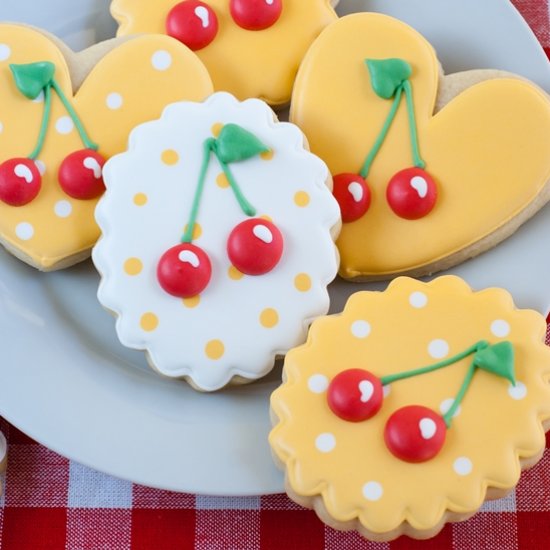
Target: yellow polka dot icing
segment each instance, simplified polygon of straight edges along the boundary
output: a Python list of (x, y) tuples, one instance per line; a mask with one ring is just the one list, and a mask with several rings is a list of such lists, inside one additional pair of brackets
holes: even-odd
[[(129, 131), (137, 124), (158, 116), (169, 102), (182, 99), (201, 100), (211, 92), (211, 82), (205, 69), (196, 57), (178, 42), (163, 36), (144, 36), (123, 41), (100, 59), (82, 83), (71, 81), (70, 65), (79, 66), (82, 54), (62, 53), (54, 41), (38, 30), (4, 23), (0, 28), (1, 42), (7, 46), (9, 53), (0, 60), (0, 101), (3, 130), (0, 134), (0, 162), (30, 155), (35, 146), (45, 106), (43, 93), (33, 101), (24, 96), (16, 87), (10, 66), (49, 61), (55, 66), (54, 76), (60, 88), (77, 114), (90, 138), (99, 145), (99, 152), (105, 159), (123, 150), (127, 143)], [(5, 246), (27, 262), (43, 270), (51, 270), (85, 259), (100, 233), (94, 219), (95, 200), (77, 200), (70, 197), (61, 189), (57, 174), (62, 161), (70, 154), (84, 147), (73, 123), (57, 94), (52, 93), (51, 115), (43, 147), (35, 163), (42, 174), (42, 186), (36, 198), (24, 206), (14, 207), (0, 201), (0, 236)], [(134, 204), (143, 205), (147, 199), (141, 190), (136, 190)], [(159, 56), (171, 63), (163, 70), (159, 70), (158, 63)]]
[[(550, 418), (550, 349), (544, 345), (546, 326), (543, 317), (533, 311), (516, 309), (508, 292), (495, 288), (474, 292), (458, 277), (442, 277), (427, 284), (404, 277), (396, 279), (385, 292), (362, 292), (351, 296), (343, 313), (314, 321), (306, 344), (287, 353), (284, 369), (285, 383), (272, 395), (271, 406), (277, 420), (269, 439), (276, 458), (285, 468), (289, 493), (299, 502), (314, 506), (324, 519), (341, 527), (354, 528), (373, 540), (388, 540), (404, 533), (420, 538), (436, 534), (446, 521), (457, 521), (475, 513), (487, 497), (502, 496), (516, 485), (522, 468), (539, 460), (545, 446), (544, 429)], [(428, 407), (438, 415), (448, 414), (471, 364), (471, 355), (438, 370), (385, 384), (380, 410), (368, 420), (354, 422), (341, 419), (327, 404), (335, 377), (348, 369), (365, 369), (378, 378), (447, 360), (481, 340), (491, 345), (513, 346), (515, 386), (507, 379), (479, 368), (453, 417), (440, 453), (425, 462), (413, 463), (397, 458), (385, 443), (384, 435), (388, 419), (404, 406), (417, 405)], [(357, 389), (357, 399), (370, 400), (368, 387), (362, 389), (360, 382)], [(428, 422), (417, 427), (428, 440), (432, 435)]]
[[(300, 63), (307, 49), (323, 28), (335, 21), (337, 17), (332, 7), (338, 1), (322, 0), (284, 0), (282, 14), (273, 25), (264, 30), (250, 31), (239, 26), (231, 16), (229, 0), (209, 0), (205, 3), (211, 10), (207, 16), (205, 9), (192, 15), (198, 24), (207, 26), (216, 20), (218, 25), (217, 33), (211, 43), (196, 52), (210, 72), (216, 90), (226, 90), (241, 98), (258, 97), (273, 105), (285, 104), (289, 101), (293, 82)], [(166, 22), (168, 14), (180, 0), (114, 0), (111, 5), (112, 14), (120, 25), (118, 32), (119, 36), (137, 33), (167, 33)]]
[[(183, 102), (170, 105), (159, 120), (139, 126), (131, 133), (130, 149), (110, 160), (104, 171), (107, 190), (96, 211), (96, 218), (104, 233), (93, 251), (93, 259), (102, 276), (98, 295), (102, 304), (117, 315), (117, 332), (122, 343), (130, 347), (145, 350), (152, 366), (164, 375), (187, 378), (193, 386), (206, 391), (219, 389), (233, 380), (253, 380), (265, 375), (273, 366), (275, 357), (304, 341), (310, 320), (326, 313), (329, 305), (327, 286), (336, 275), (338, 263), (334, 241), (340, 225), (338, 206), (327, 185), (328, 170), (322, 161), (304, 149), (303, 135), (295, 125), (277, 122), (271, 109), (262, 101), (254, 99), (238, 102), (231, 94), (214, 93), (205, 103)], [(224, 188), (217, 185), (221, 166), (213, 152), (208, 158), (192, 243), (207, 254), (211, 264), (211, 279), (199, 293), (201, 297), (169, 294), (159, 282), (157, 267), (164, 254), (182, 241), (184, 228), (191, 226), (190, 216), (204, 159), (205, 144), (214, 139), (211, 129), (217, 122), (225, 128), (237, 126), (277, 152), (268, 164), (258, 155), (230, 164), (230, 173), (243, 195), (256, 211), (255, 216), (244, 213), (232, 186)], [(234, 265), (228, 254), (227, 243), (234, 228), (251, 220), (257, 220), (255, 239), (268, 244), (273, 234), (266, 231), (268, 223), (276, 224), (284, 243), (281, 258), (273, 269), (261, 275), (245, 274)], [(159, 322), (154, 330), (144, 331), (139, 323), (143, 312), (154, 312)], [(120, 267), (133, 258), (140, 258), (141, 270), (138, 276), (130, 276)], [(166, 149), (178, 151), (180, 163), (169, 166), (162, 161), (161, 154)], [(297, 208), (293, 198), (299, 190), (310, 197), (309, 208)], [(199, 258), (188, 251), (178, 261), (199, 267)], [(148, 197), (143, 207), (135, 206), (138, 192)], [(136, 270), (133, 259), (129, 271)]]
[[(302, 128), (313, 152), (325, 160), (334, 176), (345, 173), (358, 174), (390, 114), (394, 99), (384, 99), (376, 93), (371, 72), (365, 62), (401, 59), (410, 65), (410, 79), (420, 155), (437, 188), (437, 199), (431, 212), (417, 220), (400, 218), (390, 207), (386, 191), (394, 175), (413, 166), (409, 116), (404, 92), (394, 119), (366, 178), (371, 195), (370, 205), (362, 217), (344, 224), (337, 244), (341, 255), (340, 275), (347, 279), (388, 278), (396, 274), (421, 275), (456, 264), (494, 245), (509, 235), (550, 198), (549, 186), (550, 176), (550, 100), (544, 92), (525, 80), (493, 71), (475, 71), (442, 77), (435, 51), (421, 35), (402, 22), (382, 14), (362, 13), (344, 17), (326, 29), (308, 52), (298, 74), (292, 98), (291, 120)], [(409, 189), (421, 202), (428, 188), (426, 178), (409, 178)], [(352, 180), (345, 195), (353, 206), (367, 196), (357, 181)], [(386, 81), (377, 89), (382, 92)]]

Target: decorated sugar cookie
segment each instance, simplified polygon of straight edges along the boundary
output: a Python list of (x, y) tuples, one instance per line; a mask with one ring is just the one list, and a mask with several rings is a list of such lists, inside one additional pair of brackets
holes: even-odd
[(288, 494), (299, 503), (314, 508), (326, 523), (340, 529), (355, 529), (374, 541), (390, 540), (404, 533), (415, 538), (433, 537), (447, 521), (461, 521), (476, 512), (486, 499), (502, 497), (516, 485), (522, 469), (534, 464), (543, 454), (550, 415), (550, 350), (544, 344), (546, 325), (542, 316), (533, 311), (516, 309), (508, 292), (493, 288), (474, 293), (460, 278), (447, 276), (425, 283), (403, 277), (396, 279), (384, 293), (362, 292), (352, 296), (341, 315), (322, 318), (314, 321), (306, 344), (289, 352), (285, 360), (283, 385), (273, 393), (271, 403), (276, 424), (269, 439), (277, 461), (285, 470)]
[(119, 23), (119, 36), (135, 33), (165, 33), (179, 40), (195, 51), (209, 70), (216, 90), (231, 92), (240, 99), (255, 97), (263, 99), (273, 105), (283, 105), (289, 102), (295, 76), (301, 61), (308, 48), (324, 27), (335, 21), (337, 17), (332, 7), (337, 4), (337, 0), (155, 0), (113, 0), (111, 7), (112, 14)]
[(206, 69), (191, 51), (169, 37), (150, 36), (114, 41), (76, 55), (40, 31), (22, 26), (4, 24), (0, 26), (0, 189), (0, 240), (8, 250), (26, 262), (44, 271), (66, 267), (86, 258), (100, 233), (93, 217), (97, 199), (103, 192), (102, 168), (105, 160), (126, 146), (129, 132), (136, 124), (157, 117), (168, 103), (186, 98), (198, 101), (211, 93), (212, 87)]
[(111, 159), (105, 169), (106, 194), (97, 207), (96, 218), (104, 234), (93, 251), (93, 259), (102, 277), (98, 295), (102, 305), (117, 316), (117, 333), (123, 345), (146, 351), (151, 366), (166, 376), (186, 378), (195, 388), (210, 392), (231, 383), (255, 380), (272, 369), (275, 357), (304, 341), (310, 320), (328, 311), (327, 285), (336, 276), (338, 261), (334, 241), (340, 226), (339, 210), (327, 184), (330, 178), (325, 164), (304, 148), (303, 134), (294, 125), (277, 122), (267, 104), (254, 99), (240, 103), (228, 93), (216, 93), (204, 103), (183, 102), (170, 105), (159, 120), (139, 126), (131, 135), (129, 151)]
[(301, 67), (293, 93), (291, 120), (303, 128), (313, 152), (325, 160), (334, 177), (334, 193), (342, 209), (343, 229), (337, 244), (342, 258), (340, 274), (348, 280), (387, 279), (398, 274), (423, 275), (447, 268), (486, 250), (510, 235), (550, 199), (550, 100), (544, 92), (523, 79), (497, 71), (472, 71), (443, 77), (434, 49), (421, 35), (403, 23), (385, 15), (364, 13), (346, 16), (325, 30), (309, 51)]

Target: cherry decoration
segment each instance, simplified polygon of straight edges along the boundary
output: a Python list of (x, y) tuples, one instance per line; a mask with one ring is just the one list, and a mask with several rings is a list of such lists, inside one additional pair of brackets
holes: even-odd
[(282, 234), (275, 224), (263, 219), (254, 218), (243, 221), (234, 228), (229, 236), (227, 243), (227, 253), (232, 264), (241, 272), (248, 275), (262, 275), (273, 270), (280, 260), (283, 252), (284, 242)]
[(257, 31), (266, 29), (274, 25), (278, 20), (281, 15), (283, 8), (282, 0), (230, 0), (230, 12), (233, 19), (237, 25), (246, 30)]
[(211, 262), (206, 252), (199, 247), (190, 243), (184, 243), (175, 246), (166, 251), (160, 259), (157, 266), (157, 277), (161, 286), (165, 291), (173, 296), (181, 298), (190, 298), (200, 294), (206, 287), (210, 280), (212, 272)]
[(68, 195), (76, 199), (85, 200), (97, 198), (105, 191), (105, 187), (103, 179), (102, 170), (105, 163), (104, 157), (95, 151), (90, 149), (83, 149), (72, 153), (65, 158), (60, 166), (58, 173), (58, 180), (62, 189)]
[(207, 4), (198, 0), (184, 0), (173, 7), (168, 14), (166, 21), (166, 30), (168, 35), (180, 41), (194, 51), (202, 49), (209, 45), (215, 38), (218, 32), (218, 19), (216, 14), (212, 8)]
[(328, 404), (333, 413), (343, 420), (354, 422), (358, 422), (366, 420), (377, 414), (383, 404), (383, 388), (380, 379), (368, 371), (361, 369), (348, 369), (335, 376), (328, 387), (327, 394)]
[(42, 178), (37, 166), (33, 160), (26, 158), (12, 158), (0, 164), (0, 200), (11, 206), (22, 206), (32, 201), (38, 194), (40, 190)]
[(404, 461), (414, 463), (424, 462), (433, 458), (439, 453), (444, 444), (447, 430), (446, 425), (442, 417), (431, 409), (420, 405), (411, 405), (399, 409), (391, 415), (387, 421), (384, 432), (384, 437), (387, 447), (394, 456)]
[(361, 175), (350, 173), (342, 173), (333, 177), (333, 194), (340, 207), (342, 219), (343, 223), (348, 223), (353, 222), (359, 219), (368, 211), (371, 201), (371, 193), (366, 181)]
[(437, 187), (435, 181), (424, 169), (416, 167), (412, 167), (400, 171), (392, 177), (387, 187), (386, 196), (389, 205), (395, 214), (402, 218), (409, 220), (417, 220), (429, 214), (436, 204), (437, 198)]

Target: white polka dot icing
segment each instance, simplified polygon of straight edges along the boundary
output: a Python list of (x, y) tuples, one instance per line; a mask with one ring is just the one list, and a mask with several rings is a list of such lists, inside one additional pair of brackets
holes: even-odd
[(371, 331), (371, 326), (367, 321), (363, 320), (358, 320), (353, 323), (351, 327), (351, 331), (354, 336), (359, 339), (363, 339), (368, 337)]
[(153, 55), (151, 59), (151, 63), (154, 69), (161, 71), (167, 70), (171, 67), (172, 63), (172, 57), (170, 53), (165, 50), (157, 50)]
[(459, 457), (454, 461), (453, 465), (453, 469), (458, 475), (463, 476), (470, 474), (473, 468), (473, 465), (470, 459), (466, 457)]
[(382, 485), (378, 482), (374, 481), (369, 481), (363, 486), (362, 491), (364, 498), (368, 500), (373, 502), (377, 501), (381, 499), (383, 495), (383, 489)]
[(516, 381), (515, 385), (510, 384), (508, 387), (508, 393), (512, 399), (518, 401), (524, 399), (527, 395), (527, 388), (524, 383), (520, 381)]
[(112, 110), (116, 110), (120, 109), (123, 105), (123, 98), (121, 94), (114, 92), (108, 95), (106, 99), (106, 104), (108, 108)]
[[(96, 218), (104, 236), (94, 250), (93, 258), (103, 277), (99, 292), (100, 301), (107, 308), (120, 313), (117, 325), (118, 336), (125, 345), (147, 350), (155, 368), (165, 375), (176, 377), (189, 376), (200, 389), (212, 391), (224, 386), (235, 376), (253, 379), (263, 376), (272, 368), (275, 356), (305, 341), (309, 320), (325, 313), (329, 303), (326, 286), (337, 274), (337, 261), (331, 229), (339, 223), (339, 208), (326, 186), (327, 168), (319, 159), (303, 149), (303, 135), (294, 125), (274, 122), (272, 111), (259, 100), (237, 101), (227, 93), (217, 93), (204, 103), (179, 103), (168, 106), (161, 119), (138, 127), (131, 135), (131, 150), (110, 160), (103, 171), (107, 190), (96, 211)], [(157, 282), (156, 271), (159, 256), (178, 243), (187, 224), (201, 167), (204, 141), (229, 122), (236, 124), (255, 135), (275, 153), (268, 157), (257, 156), (248, 160), (231, 164), (231, 170), (243, 193), (261, 217), (271, 220), (281, 232), (285, 242), (281, 260), (271, 272), (260, 276), (243, 276), (237, 280), (227, 274), (234, 272), (227, 255), (227, 239), (234, 227), (247, 219), (230, 188), (216, 185), (221, 169), (214, 155), (210, 159), (197, 221), (201, 236), (192, 242), (207, 252), (212, 264), (212, 278), (201, 295), (199, 307), (182, 307), (181, 300), (167, 294)], [(119, 268), (130, 258), (138, 258), (141, 268), (139, 276), (130, 277)], [(307, 292), (296, 292), (295, 281), (297, 274), (307, 274)], [(310, 202), (302, 208), (292, 208), (297, 192), (307, 193)], [(262, 244), (274, 237), (261, 229), (254, 235)], [(146, 208), (136, 208), (135, 196), (146, 197)], [(148, 312), (156, 317), (146, 317), (147, 331), (140, 324), (141, 315)], [(140, 295), (140, 310), (136, 308), (135, 295)], [(174, 332), (174, 326), (194, 328)], [(312, 391), (321, 387), (314, 382)], [(174, 164), (176, 151), (180, 161)]]
[(7, 44), (1, 43), (0, 44), (0, 62), (8, 60), (11, 55), (11, 48)]
[(24, 241), (30, 240), (34, 235), (34, 228), (31, 223), (27, 222), (21, 222), (16, 226), (15, 230), (16, 236), (20, 239)]
[(415, 308), (420, 309), (425, 307), (428, 303), (428, 299), (425, 293), (418, 291), (416, 291), (410, 294), (409, 301), (410, 305)]
[(72, 212), (72, 204), (67, 200), (61, 200), (56, 202), (54, 208), (55, 215), (61, 218), (66, 218), (70, 216)]
[(63, 116), (58, 118), (55, 124), (55, 127), (58, 133), (64, 135), (71, 133), (74, 127), (74, 124), (70, 116)]
[(334, 435), (330, 433), (323, 433), (316, 438), (315, 445), (318, 450), (323, 453), (328, 453), (334, 450), (336, 446), (336, 439)]
[(317, 374), (311, 376), (308, 380), (308, 387), (311, 392), (318, 394), (325, 392), (328, 389), (329, 381), (327, 377), (321, 374)]
[(431, 357), (435, 359), (441, 359), (447, 356), (449, 352), (449, 345), (445, 340), (441, 339), (434, 339), (429, 343), (428, 348), (428, 352)]
[(510, 333), (510, 327), (509, 323), (504, 320), (499, 319), (492, 322), (491, 327), (491, 331), (493, 335), (498, 337), (503, 338), (507, 337)]

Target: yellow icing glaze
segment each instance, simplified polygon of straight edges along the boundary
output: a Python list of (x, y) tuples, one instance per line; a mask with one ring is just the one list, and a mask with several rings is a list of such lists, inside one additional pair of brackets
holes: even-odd
[[(39, 130), (44, 107), (44, 102), (34, 102), (24, 97), (16, 87), (8, 65), (50, 60), (56, 67), (55, 77), (76, 110), (92, 140), (99, 144), (99, 151), (106, 159), (126, 148), (129, 132), (138, 124), (158, 117), (166, 105), (177, 100), (187, 99), (195, 101), (202, 100), (212, 92), (211, 82), (204, 67), (193, 53), (176, 41), (164, 36), (143, 36), (124, 42), (102, 58), (92, 70), (78, 91), (74, 92), (67, 63), (59, 49), (47, 36), (31, 28), (8, 24), (0, 26), (0, 42), (8, 46), (12, 53), (0, 63), (0, 120), (2, 127), (0, 134), (0, 162), (15, 157), (26, 157), (34, 148)], [(13, 207), (0, 202), (0, 234), (9, 247), (21, 251), (33, 264), (42, 269), (53, 269), (67, 258), (79, 254), (85, 255), (99, 237), (99, 230), (94, 221), (95, 200), (82, 201), (71, 198), (62, 191), (57, 180), (57, 171), (64, 158), (69, 154), (84, 147), (75, 128), (66, 135), (56, 131), (56, 122), (67, 115), (57, 95), (52, 93), (52, 113), (44, 148), (38, 158), (46, 167), (39, 196), (30, 203), (21, 207)], [(165, 52), (161, 57), (171, 56), (171, 65), (163, 70), (154, 69), (152, 58), (156, 52)], [(33, 236), (25, 241), (18, 237), (16, 229), (21, 224), (33, 227)], [(112, 93), (122, 96), (122, 106), (116, 110), (107, 106), (107, 97)], [(56, 205), (63, 201), (61, 211), (69, 216), (61, 217), (55, 213)], [(136, 201), (143, 201), (143, 197), (136, 197)]]
[[(313, 323), (307, 344), (288, 352), (284, 368), (285, 383), (272, 395), (271, 405), (278, 421), (270, 435), (270, 442), (275, 454), (285, 466), (290, 487), (298, 496), (321, 496), (329, 513), (338, 523), (358, 519), (364, 528), (380, 537), (407, 524), (418, 530), (430, 530), (437, 526), (446, 511), (468, 514), (476, 511), (484, 501), (487, 487), (511, 490), (517, 482), (521, 471), (519, 459), (534, 457), (544, 450), (545, 440), (541, 422), (550, 418), (550, 349), (543, 344), (546, 326), (543, 318), (535, 311), (515, 309), (511, 297), (506, 291), (494, 288), (475, 293), (458, 277), (442, 277), (427, 284), (403, 276), (395, 280), (386, 292), (361, 292), (352, 296), (342, 314), (319, 319)], [(351, 423), (340, 419), (328, 409), (325, 386), (337, 373), (350, 368), (362, 368), (380, 376), (421, 367), (438, 362), (428, 351), (430, 341), (444, 339), (449, 348), (447, 357), (457, 354), (483, 338), (492, 343), (508, 340), (514, 345), (516, 379), (527, 389), (522, 399), (522, 386), (518, 384), (514, 400), (510, 393), (512, 386), (506, 379), (478, 370), (447, 435), (444, 447), (434, 459), (418, 464), (405, 463), (392, 455), (383, 441), (384, 426), (390, 415), (403, 405), (423, 405), (440, 412), (440, 404), (456, 395), (471, 361), (471, 356), (441, 370), (393, 383), (377, 415), (365, 422)], [(316, 438), (322, 434), (333, 434), (335, 445), (331, 452), (320, 452), (316, 447)], [(457, 459), (469, 459), (472, 471), (461, 475), (454, 470)], [(378, 488), (378, 500), (369, 500), (362, 492), (368, 482)], [(371, 329), (355, 331), (362, 337), (354, 336), (352, 326), (358, 321)]]
[(344, 224), (338, 243), (342, 261), (340, 273), (345, 278), (381, 276), (416, 270), (455, 254), (505, 225), (535, 199), (550, 178), (550, 101), (544, 93), (530, 83), (514, 78), (491, 79), (470, 87), (434, 115), (434, 107), (438, 91), (439, 65), (433, 48), (420, 34), (400, 21), (378, 14), (355, 14), (342, 19), (325, 30), (309, 51), (298, 73), (292, 100), (291, 120), (303, 129), (313, 152), (325, 160), (333, 174), (359, 171), (391, 108), (391, 101), (379, 98), (373, 91), (364, 59), (404, 58), (413, 66), (412, 82), (421, 153), (438, 185), (439, 197), (434, 210), (422, 220), (410, 221), (399, 218), (390, 209), (386, 200), (386, 185), (395, 173), (412, 165), (407, 112), (404, 100), (368, 178), (372, 199), (369, 211), (357, 222)]
[[(262, 31), (247, 31), (238, 26), (233, 20), (229, 11), (229, 0), (208, 0), (208, 4), (216, 13), (219, 25), (218, 34), (211, 44), (196, 52), (210, 72), (216, 91), (229, 91), (241, 100), (251, 97), (258, 97), (273, 105), (285, 104), (289, 101), (295, 76), (301, 61), (311, 43), (323, 29), (337, 18), (329, 0), (285, 0), (280, 18), (272, 27)], [(120, 24), (118, 36), (136, 33), (165, 33), (165, 23), (167, 15), (180, 0), (114, 0), (111, 5), (112, 14)]]

